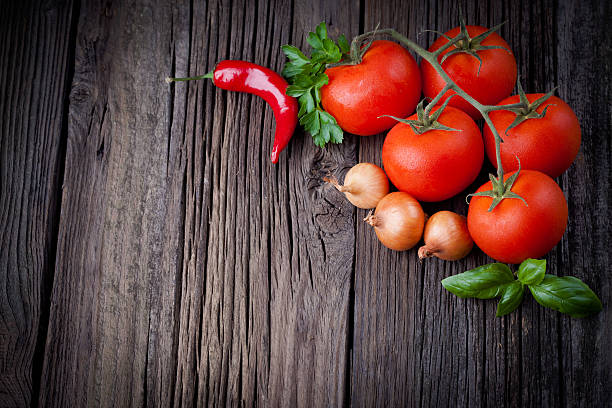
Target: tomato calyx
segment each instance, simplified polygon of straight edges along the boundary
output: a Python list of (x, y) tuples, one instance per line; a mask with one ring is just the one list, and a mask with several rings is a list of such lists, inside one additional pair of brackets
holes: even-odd
[(518, 94), (520, 99), (519, 106), (514, 108), (507, 108), (506, 110), (513, 112), (517, 115), (514, 120), (505, 131), (506, 136), (509, 131), (529, 119), (540, 119), (544, 117), (549, 106), (555, 106), (555, 104), (547, 104), (540, 114), (536, 111), (541, 105), (553, 95), (557, 88), (558, 87), (553, 88), (552, 90), (536, 100), (530, 103), (521, 85), (520, 78), (517, 81)]
[(490, 45), (482, 45), (482, 42), (491, 34), (499, 29), (499, 28), (507, 22), (503, 22), (476, 36), (472, 38), (468, 32), (465, 21), (461, 14), (459, 19), (460, 31), (456, 36), (452, 38), (443, 33), (433, 30), (428, 30), (439, 34), (446, 38), (449, 42), (436, 51), (435, 54), (439, 55), (447, 49), (451, 47), (455, 48), (443, 55), (439, 63), (442, 64), (451, 56), (460, 53), (465, 53), (477, 59), (479, 62), (478, 75), (482, 65), (482, 60), (477, 51), (496, 49), (502, 49), (510, 53), (512, 52), (505, 47)]
[(409, 125), (414, 132), (419, 135), (431, 130), (458, 131), (458, 129), (451, 128), (438, 122), (438, 119), (454, 95), (451, 95), (443, 104), (443, 105), (434, 112), (430, 114), (430, 110), (434, 107), (432, 102), (424, 109), (424, 104), (425, 100), (423, 100), (416, 106), (417, 120), (404, 119), (389, 115), (380, 115), (379, 117), (389, 117), (399, 122)]
[(503, 199), (512, 198), (522, 200), (527, 207), (528, 205), (525, 199), (519, 195), (511, 191), (512, 187), (519, 175), (521, 169), (520, 160), (516, 156), (518, 163), (518, 170), (504, 181), (502, 175), (496, 177), (492, 174), (488, 174), (493, 188), (490, 190), (469, 194), (466, 198), (466, 202), (469, 197), (478, 196), (482, 196), (489, 197), (493, 199), (488, 210), (490, 213)]
[(351, 65), (358, 65), (363, 61), (363, 57), (370, 47), (378, 33), (379, 24), (374, 30), (374, 31), (354, 37), (350, 45), (350, 50), (348, 47), (348, 42), (346, 47), (347, 51), (343, 52), (342, 58), (339, 62), (328, 64), (327, 63), (326, 68), (330, 68)]

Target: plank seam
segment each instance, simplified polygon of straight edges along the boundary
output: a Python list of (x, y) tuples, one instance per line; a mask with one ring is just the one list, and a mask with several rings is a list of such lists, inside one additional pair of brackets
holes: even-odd
[[(32, 404), (40, 402), (42, 379), (46, 349), (46, 343), (50, 321), (51, 296), (54, 284), (55, 270), (58, 252), (59, 230), (62, 214), (61, 215), (68, 137), (68, 128), (70, 104), (70, 93), (74, 77), (76, 58), (76, 41), (78, 30), (78, 23), (80, 16), (80, 0), (74, 0), (70, 14), (70, 26), (68, 38), (67, 72), (64, 84), (64, 97), (58, 151), (56, 161), (57, 170), (54, 194), (56, 198), (55, 206), (50, 229), (51, 241), (49, 249), (48, 268), (49, 273), (48, 280), (43, 278), (44, 282), (43, 286), (41, 304), (41, 313), (39, 324), (38, 336), (33, 356), (32, 377)], [(41, 361), (40, 365), (35, 363)]]

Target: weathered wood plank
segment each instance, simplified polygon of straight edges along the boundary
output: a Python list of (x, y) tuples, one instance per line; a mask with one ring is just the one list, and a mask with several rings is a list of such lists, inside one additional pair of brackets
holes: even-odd
[[(340, 198), (324, 199), (320, 192), (321, 176), (331, 169), (349, 167), (355, 160), (351, 142), (321, 155), (307, 138), (288, 150), (278, 167), (268, 163), (269, 139), (253, 144), (252, 139), (272, 134), (272, 117), (261, 102), (245, 95), (225, 94), (206, 84), (189, 85), (189, 95), (152, 85), (170, 71), (186, 72), (190, 62), (196, 70), (223, 58), (247, 58), (280, 69), (284, 60), (277, 50), (290, 36), (274, 19), (292, 16), (285, 4), (259, 4), (254, 9), (244, 4), (197, 5), (186, 15), (184, 5), (170, 8), (123, 4), (116, 7), (87, 4), (81, 14), (70, 115), (63, 213), (43, 383), (42, 404), (141, 405), (145, 400), (162, 405), (172, 397), (177, 404), (229, 404), (240, 400), (283, 401), (290, 403), (340, 404), (345, 396), (347, 318), (352, 252), (353, 233), (352, 208)], [(299, 33), (324, 18), (340, 19), (323, 9), (299, 25)], [(332, 29), (349, 27), (348, 19), (332, 24)], [(184, 53), (190, 35), (193, 40), (193, 54)], [(287, 160), (294, 149), (301, 160)], [(200, 53), (208, 48), (209, 56), (203, 62)], [(204, 104), (197, 100), (206, 86)], [(211, 38), (208, 47), (201, 47), (201, 40)], [(248, 128), (243, 121), (250, 116), (254, 121)], [(205, 37), (198, 35), (200, 29), (210, 29)], [(352, 25), (357, 25), (358, 14), (352, 14)], [(194, 32), (184, 30), (188, 20)], [(252, 163), (259, 163), (259, 170), (254, 173)]]
[[(185, 248), (180, 305), (178, 371), (175, 404), (222, 405), (244, 404), (321, 406), (342, 404), (345, 395), (349, 294), (354, 238), (353, 209), (340, 197), (323, 197), (321, 177), (329, 171), (350, 167), (355, 160), (354, 141), (322, 152), (315, 149), (310, 138), (298, 132), (276, 166), (270, 163), (269, 154), (274, 125), (272, 113), (261, 100), (250, 96), (224, 92), (204, 83), (176, 85), (176, 97), (185, 98), (188, 149), (186, 199)], [(330, 32), (357, 31), (358, 13), (341, 13), (341, 6), (317, 6), (260, 1), (253, 4), (246, 2), (194, 4), (190, 46), (185, 37), (175, 43), (176, 55), (189, 47), (188, 64), (177, 60), (177, 75), (201, 73), (210, 70), (220, 59), (247, 59), (280, 71), (285, 61), (279, 46), (291, 42), (304, 45), (304, 33), (323, 19), (331, 21)]]
[[(518, 312), (520, 333), (518, 337), (520, 357), (518, 380), (510, 394), (512, 401), (525, 406), (560, 406), (563, 392), (560, 379), (559, 321), (568, 317), (561, 317), (555, 312), (541, 308), (527, 292), (522, 306)], [(557, 68), (554, 61), (555, 43), (564, 40), (555, 33), (556, 15), (556, 4), (550, 0), (537, 2), (522, 2), (514, 7), (509, 8), (509, 37), (513, 42), (522, 84), (527, 92), (545, 92), (557, 85)], [(562, 274), (558, 266), (564, 255), (566, 242), (564, 238), (547, 256), (548, 273)], [(570, 226), (576, 221), (571, 211), (568, 222)]]
[(0, 14), (0, 405), (4, 407), (30, 406), (37, 392), (46, 332), (50, 286), (53, 279), (61, 177), (65, 146), (62, 132), (70, 67), (71, 39), (72, 1), (42, 3), (36, 2), (4, 2)]
[[(277, 235), (276, 242), (289, 238), (289, 246), (274, 254), (272, 280), (271, 326), (272, 338), (271, 359), (278, 361), (276, 367), (272, 365), (271, 376), (276, 384), (271, 401), (279, 401), (281, 405), (314, 406), (340, 406), (346, 398), (345, 391), (349, 366), (347, 349), (349, 294), (354, 257), (354, 209), (341, 195), (328, 193), (333, 189), (321, 180), (328, 172), (349, 169), (356, 161), (356, 145), (354, 139), (347, 139), (342, 146), (331, 146), (324, 150), (315, 147), (309, 136), (305, 135), (300, 141), (299, 132), (291, 155), (288, 159), (288, 196), (278, 185), (282, 199), (276, 204), (277, 208), (288, 208), (290, 212), (274, 223), (277, 229), (285, 216), (288, 224), (284, 235)], [(331, 35), (337, 36), (341, 33), (354, 33), (358, 30), (359, 6), (357, 2), (344, 0), (339, 2), (314, 4), (296, 2), (293, 12), (291, 41), (302, 48), (306, 47), (305, 34), (322, 21), (327, 21)]]
[[(351, 401), (356, 405), (494, 406), (552, 406), (566, 404), (597, 405), (609, 400), (609, 358), (598, 355), (609, 343), (609, 327), (604, 324), (604, 312), (594, 319), (577, 321), (542, 309), (528, 294), (521, 310), (503, 319), (495, 319), (495, 302), (460, 300), (444, 291), (438, 283), (442, 278), (490, 261), (477, 249), (464, 261), (449, 263), (433, 260), (418, 264), (415, 251), (398, 255), (381, 247), (370, 229), (358, 223), (356, 249), (354, 341)], [(547, 257), (551, 273), (577, 275), (595, 287), (605, 305), (610, 286), (601, 279), (591, 279), (600, 272), (572, 273), (575, 258), (587, 263), (584, 268), (595, 272), (607, 265), (607, 258), (601, 256), (609, 230), (608, 218), (595, 226), (584, 216), (593, 212), (609, 215), (609, 140), (599, 132), (610, 128), (609, 115), (580, 109), (580, 101), (591, 95), (598, 101), (609, 100), (609, 86), (604, 86), (593, 96), (592, 87), (596, 79), (610, 77), (609, 69), (604, 62), (610, 55), (594, 45), (586, 48), (577, 33), (594, 32), (610, 14), (601, 4), (597, 13), (588, 7), (583, 17), (594, 23), (579, 30), (575, 11), (565, 3), (558, 11), (555, 2), (543, 1), (521, 3), (494, 2), (490, 4), (466, 2), (461, 6), (468, 23), (490, 26), (505, 20), (510, 21), (500, 30), (515, 52), (523, 82), (529, 92), (541, 91), (565, 82), (559, 93), (575, 108), (583, 125), (583, 150), (602, 144), (597, 156), (579, 157), (576, 164), (559, 180), (570, 201), (576, 196), (580, 211), (570, 209), (570, 225), (565, 238)], [(426, 47), (435, 36), (431, 34), (416, 36), (423, 29), (447, 30), (457, 25), (457, 5), (452, 2), (433, 2), (427, 5), (383, 2), (366, 2), (364, 30), (372, 29), (377, 24), (397, 27)], [(380, 151), (384, 137), (361, 138), (358, 159), (380, 164)], [(441, 203), (423, 205), (427, 213), (449, 209), (465, 214), (467, 208), (461, 197)], [(584, 190), (601, 192), (604, 199), (586, 204), (588, 193)], [(580, 374), (591, 365), (598, 375), (595, 383)], [(491, 166), (487, 165), (472, 189), (485, 181)], [(581, 363), (568, 370), (567, 356), (580, 359)], [(578, 397), (564, 395), (569, 384)], [(583, 50), (579, 64), (574, 58), (579, 49)], [(605, 117), (608, 122), (595, 124), (596, 118)], [(598, 64), (599, 71), (590, 72), (592, 64)], [(570, 344), (580, 338), (580, 349)], [(573, 80), (577, 76), (585, 79), (580, 84)], [(590, 251), (598, 255), (584, 258)], [(586, 337), (600, 339), (593, 343)]]
[[(390, 251), (380, 245), (370, 228), (361, 223), (358, 227), (355, 292), (355, 345), (353, 355), (353, 403), (358, 406), (416, 405), (431, 406), (476, 405), (480, 403), (483, 374), (483, 360), (484, 328), (482, 323), (488, 311), (482, 302), (464, 301), (448, 296), (439, 283), (442, 278), (465, 268), (471, 268), (485, 259), (478, 252), (466, 260), (452, 263), (435, 260), (419, 263), (415, 250), (402, 253)], [(394, 26), (425, 47), (433, 36), (419, 33), (426, 29), (446, 30), (456, 25), (457, 10), (454, 3), (423, 5), (417, 2), (405, 3), (367, 2), (365, 17), (365, 30), (372, 29), (379, 21), (382, 27)], [(371, 161), (380, 165), (380, 156), (384, 135), (360, 139), (360, 161)], [(441, 209), (453, 209), (465, 215), (466, 209), (462, 199), (458, 198), (441, 203), (424, 205), (424, 209), (430, 214)], [(467, 17), (474, 18), (473, 10)]]
[(172, 11), (168, 5), (139, 2), (116, 4), (83, 2), (78, 29), (75, 72), (70, 97), (67, 153), (57, 260), (40, 400), (41, 406), (110, 406), (143, 405), (166, 406), (171, 403), (175, 374), (175, 304), (177, 275), (181, 266), (183, 221), (182, 193), (185, 161), (181, 138), (172, 138), (170, 130), (170, 91), (163, 81), (171, 64)]
[(612, 34), (609, 28), (612, 23), (612, 3), (604, 1), (579, 4), (568, 1), (561, 1), (558, 12), (556, 53), (559, 93), (572, 107), (581, 121), (582, 139), (581, 149), (575, 163), (561, 179), (569, 203), (570, 219), (563, 254), (557, 265), (559, 275), (571, 275), (579, 277), (598, 293), (605, 309), (595, 317), (585, 320), (561, 318), (560, 347), (561, 384), (562, 394), (560, 398), (563, 405), (584, 407), (609, 405), (612, 398), (612, 319), (609, 306), (612, 302), (612, 279), (609, 271), (612, 258), (610, 248), (612, 209), (612, 148), (611, 144), (612, 120), (612, 86), (609, 81), (612, 77), (612, 49), (600, 45), (612, 42)]
[[(221, 59), (242, 58), (280, 70), (284, 62), (279, 45), (290, 42), (307, 48), (303, 34), (323, 20), (329, 21), (331, 33), (350, 36), (377, 26), (394, 26), (426, 47), (436, 35), (421, 30), (455, 27), (460, 6), (469, 23), (488, 25), (510, 20), (500, 31), (514, 49), (527, 91), (539, 91), (560, 84), (559, 93), (576, 111), (583, 127), (583, 147), (575, 164), (559, 180), (570, 202), (569, 232), (547, 258), (552, 273), (578, 276), (594, 288), (606, 307), (612, 296), (612, 286), (606, 273), (612, 209), (610, 191), (610, 85), (600, 83), (610, 77), (610, 49), (598, 44), (610, 39), (611, 6), (604, 1), (582, 5), (551, 0), (513, 2), (429, 2), (347, 1), (331, 4), (281, 1), (153, 2), (143, 0), (118, 4), (85, 2), (81, 5), (67, 131), (68, 136), (57, 257), (46, 346), (35, 342), (45, 328), (45, 287), (51, 280), (62, 159), (61, 130), (70, 58), (71, 4), (49, 4), (0, 13), (0, 243), (0, 405), (25, 406), (36, 393), (36, 353), (45, 350), (39, 405), (44, 406), (191, 406), (195, 405), (336, 406), (349, 403), (360, 406), (602, 406), (612, 398), (611, 319), (606, 311), (591, 319), (575, 320), (541, 308), (528, 294), (520, 310), (502, 319), (495, 318), (495, 302), (459, 299), (443, 290), (440, 279), (490, 261), (478, 249), (461, 262), (417, 261), (416, 251), (397, 253), (384, 249), (362, 219), (366, 212), (355, 209), (320, 179), (330, 171), (341, 178), (357, 159), (379, 164), (384, 135), (362, 138), (348, 135), (344, 144), (321, 151), (299, 130), (276, 166), (268, 161), (274, 127), (272, 111), (256, 97), (221, 91), (205, 81), (167, 86), (162, 77), (206, 73)], [(465, 215), (467, 208), (462, 197), (423, 206), (428, 213), (450, 208)], [(488, 164), (470, 190), (487, 180)], [(18, 17), (33, 16), (32, 24), (22, 26)]]

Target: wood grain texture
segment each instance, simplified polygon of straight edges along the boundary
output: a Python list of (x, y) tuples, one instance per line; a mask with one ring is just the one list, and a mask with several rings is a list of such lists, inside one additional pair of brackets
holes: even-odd
[(72, 2), (41, 4), (27, 1), (20, 4), (12, 2), (3, 3), (0, 15), (0, 407), (29, 407), (37, 391), (48, 318), (49, 291), (53, 277), (58, 219), (60, 179), (63, 167), (64, 143), (63, 122), (70, 69)]
[(71, 91), (66, 163), (57, 259), (40, 399), (40, 406), (165, 406), (171, 402), (176, 362), (175, 309), (176, 283), (182, 257), (182, 182), (184, 164), (181, 140), (169, 138), (169, 92), (163, 80), (170, 65), (171, 8), (163, 4), (135, 3), (118, 4), (86, 2), (82, 6), (78, 29), (74, 78)]
[[(356, 253), (366, 255), (356, 261), (355, 337), (352, 403), (361, 406), (415, 405), (422, 406), (596, 406), (610, 399), (610, 360), (598, 350), (610, 349), (610, 325), (603, 313), (592, 319), (573, 320), (542, 308), (529, 296), (517, 312), (501, 319), (495, 319), (495, 303), (457, 299), (442, 290), (439, 282), (443, 277), (492, 261), (477, 250), (464, 260), (450, 264), (432, 259), (419, 264), (414, 251), (398, 255), (372, 242), (373, 233), (364, 226), (358, 226)], [(573, 6), (570, 2), (538, 2), (479, 4), (468, 2), (459, 5), (469, 24), (491, 26), (505, 20), (510, 20), (500, 31), (514, 50), (527, 92), (539, 92), (564, 83), (558, 94), (574, 107), (582, 123), (583, 149), (574, 166), (559, 180), (571, 204), (568, 232), (561, 243), (547, 256), (550, 274), (578, 276), (597, 290), (604, 303), (609, 296), (609, 286), (599, 278), (609, 256), (604, 243), (610, 232), (608, 217), (590, 220), (586, 214), (610, 214), (610, 159), (609, 138), (603, 140), (596, 129), (610, 129), (609, 103), (585, 112), (579, 100), (609, 100), (610, 85), (605, 84), (592, 93), (597, 78), (610, 78), (609, 51), (588, 43), (610, 35), (601, 31), (596, 15), (610, 16), (608, 5)], [(364, 30), (373, 29), (375, 25), (400, 27), (426, 47), (433, 39), (431, 33), (418, 37), (417, 32), (427, 29), (445, 31), (456, 26), (457, 6), (454, 2), (432, 2), (426, 8), (419, 4), (390, 4), (386, 2), (366, 2)], [(359, 160), (379, 163), (383, 137), (361, 139)], [(449, 208), (465, 215), (467, 207), (461, 198), (425, 206), (426, 213)], [(487, 165), (470, 190), (484, 182), (491, 166)], [(602, 200), (590, 200), (591, 191), (602, 191)], [(594, 380), (584, 374), (585, 362), (591, 367)], [(579, 29), (578, 19), (590, 21), (592, 25)], [(573, 359), (579, 359), (580, 374), (576, 376)], [(595, 145), (599, 154), (583, 154)], [(580, 347), (572, 343), (575, 338), (582, 339)], [(585, 40), (583, 30), (593, 33)]]
[[(274, 117), (262, 100), (246, 95), (223, 92), (204, 82), (176, 85), (175, 98), (185, 104), (186, 120), (176, 111), (173, 123), (187, 122), (188, 152), (186, 199), (185, 248), (180, 309), (178, 375), (174, 402), (178, 405), (253, 405), (318, 406), (341, 405), (345, 396), (349, 292), (353, 253), (353, 210), (341, 197), (325, 197), (321, 178), (329, 171), (350, 167), (355, 161), (354, 143), (349, 140), (345, 146), (321, 152), (298, 131), (289, 148), (282, 153), (278, 165), (272, 165), (269, 160)], [(342, 15), (322, 4), (311, 6), (262, 1), (193, 5), (191, 32), (175, 42), (177, 54), (186, 48), (185, 40), (191, 37), (189, 62), (177, 59), (176, 76), (208, 72), (220, 59), (247, 59), (280, 71), (284, 62), (279, 46), (291, 42), (304, 45), (303, 32), (323, 19), (333, 20), (329, 31), (357, 29), (358, 14)]]
[[(388, 250), (379, 244), (370, 228), (360, 222), (358, 226), (357, 251), (361, 256), (357, 259), (355, 275), (355, 345), (353, 356), (354, 367), (352, 403), (357, 406), (479, 406), (486, 394), (485, 381), (490, 376), (484, 371), (487, 324), (495, 324), (503, 331), (504, 321), (494, 319), (495, 307), (479, 301), (458, 299), (443, 290), (439, 281), (447, 276), (476, 266), (486, 261), (478, 250), (464, 260), (451, 263), (433, 259), (420, 263), (415, 250), (401, 253)], [(389, 4), (385, 2), (367, 2), (364, 31), (371, 29), (379, 22), (382, 27), (393, 26), (426, 47), (434, 36), (420, 33), (427, 29), (448, 30), (456, 25), (458, 11), (454, 2), (425, 5), (418, 2)], [(360, 144), (360, 161), (372, 161), (380, 165), (380, 156), (384, 135), (362, 140)], [(423, 205), (429, 215), (441, 209), (450, 209), (466, 215), (467, 209), (462, 195), (441, 203)], [(477, 11), (463, 9), (464, 15), (473, 17)], [(494, 371), (499, 365), (494, 356), (492, 363)], [(482, 176), (468, 191), (482, 183)]]
[[(581, 150), (572, 168), (561, 177), (562, 186), (567, 195), (571, 217), (563, 247), (563, 257), (558, 264), (558, 275), (575, 275), (596, 290), (604, 305), (609, 305), (612, 300), (612, 281), (608, 272), (608, 266), (612, 260), (610, 248), (612, 205), (612, 150), (610, 132), (612, 128), (612, 108), (609, 102), (612, 98), (612, 86), (609, 81), (612, 76), (612, 48), (597, 46), (612, 40), (612, 34), (608, 28), (612, 22), (612, 5), (608, 2), (595, 2), (580, 6), (571, 2), (561, 2), (558, 13), (559, 21), (556, 27), (558, 41), (556, 45), (557, 65), (557, 81), (560, 86), (559, 93), (575, 110), (581, 121), (582, 139)], [(558, 318), (561, 329), (559, 336), (562, 392), (560, 398), (563, 405), (586, 406), (609, 405), (612, 398), (612, 336), (612, 315), (605, 311), (590, 319), (580, 320)], [(585, 38), (583, 30), (593, 33)]]
[[(612, 283), (609, 277), (612, 155), (609, 136), (612, 129), (610, 51), (612, 3), (548, 0), (509, 2), (362, 0), (321, 1), (245, 0), (191, 1), (134, 0), (126, 1), (44, 2), (0, 11), (0, 406), (283, 406), (504, 406), (606, 406), (612, 397), (612, 320), (607, 309), (612, 297)], [(507, 20), (500, 32), (514, 50), (525, 89), (530, 93), (559, 86), (558, 94), (574, 108), (581, 122), (583, 142), (576, 162), (558, 180), (569, 202), (569, 226), (561, 243), (547, 256), (550, 273), (578, 276), (597, 291), (605, 311), (589, 319), (572, 319), (541, 307), (527, 294), (520, 309), (505, 318), (495, 318), (496, 302), (456, 298), (439, 285), (442, 278), (492, 261), (478, 249), (459, 262), (418, 261), (415, 250), (399, 253), (385, 249), (362, 219), (367, 212), (355, 209), (334, 189), (321, 180), (329, 172), (341, 179), (357, 160), (381, 164), (382, 135), (367, 137), (346, 136), (344, 144), (321, 150), (299, 129), (275, 166), (268, 161), (275, 124), (272, 112), (258, 97), (219, 90), (209, 80), (168, 86), (162, 78), (206, 73), (222, 59), (245, 59), (280, 71), (285, 61), (279, 47), (289, 42), (308, 50), (304, 35), (324, 19), (332, 37), (344, 32), (348, 38), (377, 26), (392, 26), (425, 47), (437, 36), (425, 29), (448, 30), (456, 25), (460, 8), (469, 23), (491, 26)], [(486, 163), (479, 178), (461, 195), (445, 202), (424, 204), (427, 214), (446, 209), (467, 213), (464, 196), (486, 181), (492, 166)]]
[[(170, 8), (132, 4), (113, 6), (86, 5), (81, 13), (71, 108), (63, 211), (86, 216), (61, 218), (58, 261), (41, 405), (69, 405), (80, 403), (99, 405), (184, 404), (213, 405), (275, 401), (293, 405), (340, 405), (345, 397), (347, 319), (354, 236), (353, 209), (341, 197), (325, 198), (321, 178), (330, 170), (349, 168), (356, 160), (352, 141), (322, 153), (300, 134), (275, 167), (269, 161), (273, 118), (262, 101), (243, 95), (220, 92), (208, 83), (150, 86), (168, 75), (208, 71), (220, 58), (247, 59), (280, 69), (284, 61), (279, 46), (290, 41), (289, 25), (278, 25), (274, 19), (291, 19), (293, 10), (280, 3), (229, 3), (179, 4)], [(322, 8), (295, 10), (295, 16), (312, 16), (306, 21), (295, 18), (294, 32), (303, 46), (302, 32), (323, 19), (336, 20), (329, 29), (349, 28), (351, 21)], [(352, 23), (357, 32), (358, 14), (352, 14)], [(149, 38), (147, 47), (135, 46)]]

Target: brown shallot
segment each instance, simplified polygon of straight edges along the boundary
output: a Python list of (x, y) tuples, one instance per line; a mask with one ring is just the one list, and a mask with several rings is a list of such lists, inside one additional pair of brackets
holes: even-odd
[(332, 176), (323, 179), (328, 182), (345, 195), (350, 202), (358, 208), (367, 209), (375, 208), (380, 200), (389, 192), (389, 184), (387, 176), (381, 168), (374, 164), (370, 163), (358, 163), (349, 170), (346, 175), (344, 181), (344, 185), (340, 185), (337, 179)]
[(425, 216), (421, 206), (417, 200), (407, 193), (403, 192), (393, 192), (381, 199), (376, 208), (374, 214), (371, 213), (363, 220), (373, 227), (380, 242), (390, 249), (399, 251), (408, 250), (418, 243), (422, 235), (424, 226)]
[(450, 211), (441, 211), (434, 214), (429, 218), (425, 227), (424, 236), (425, 245), (419, 248), (418, 255), (420, 259), (422, 259), (434, 256), (444, 260), (457, 260), (466, 256), (471, 250), (473, 246), (473, 241), (469, 233), (465, 217)]

